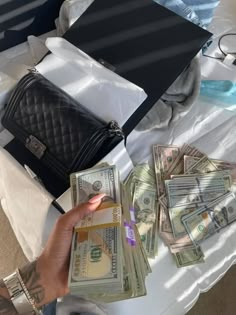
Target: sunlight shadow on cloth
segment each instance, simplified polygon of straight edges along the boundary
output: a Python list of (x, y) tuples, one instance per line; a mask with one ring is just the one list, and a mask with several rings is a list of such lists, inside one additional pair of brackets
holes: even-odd
[[(191, 285), (191, 287), (186, 290), (181, 296), (177, 298), (178, 302), (180, 302), (184, 300), (189, 295), (190, 295), (193, 290), (197, 287), (198, 287), (198, 282), (205, 279), (216, 272), (227, 262), (229, 262), (230, 263), (227, 269), (229, 269), (232, 265), (233, 264), (232, 259), (235, 259), (235, 253), (234, 253), (223, 260), (210, 269), (205, 275), (201, 277)], [(207, 291), (212, 287), (213, 287), (215, 283), (219, 281), (219, 279), (224, 275), (220, 275), (213, 283), (212, 281), (210, 287), (207, 288), (203, 290), (199, 290), (199, 293)], [(192, 302), (191, 301), (188, 305), (188, 306), (191, 305)]]

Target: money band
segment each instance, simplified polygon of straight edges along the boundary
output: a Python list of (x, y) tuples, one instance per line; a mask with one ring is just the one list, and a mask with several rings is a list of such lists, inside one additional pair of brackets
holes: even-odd
[(133, 229), (131, 225), (126, 222), (124, 224), (126, 235), (126, 239), (129, 245), (133, 246), (137, 245), (136, 244), (135, 234)]

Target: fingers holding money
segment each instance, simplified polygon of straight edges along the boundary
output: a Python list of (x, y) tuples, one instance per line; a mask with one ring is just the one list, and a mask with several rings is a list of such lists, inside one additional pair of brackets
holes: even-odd
[(99, 194), (94, 197), (86, 203), (83, 203), (74, 208), (70, 211), (65, 214), (60, 218), (61, 222), (61, 225), (63, 225), (63, 229), (73, 230), (74, 227), (78, 222), (81, 219), (97, 209), (99, 206), (103, 197), (106, 195), (104, 194)]

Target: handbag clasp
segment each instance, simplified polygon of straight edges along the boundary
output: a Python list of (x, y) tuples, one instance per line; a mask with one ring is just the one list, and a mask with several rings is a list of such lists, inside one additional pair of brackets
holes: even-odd
[(35, 137), (31, 135), (26, 139), (25, 145), (28, 150), (32, 153), (39, 159), (41, 159), (45, 152), (46, 148), (46, 146)]

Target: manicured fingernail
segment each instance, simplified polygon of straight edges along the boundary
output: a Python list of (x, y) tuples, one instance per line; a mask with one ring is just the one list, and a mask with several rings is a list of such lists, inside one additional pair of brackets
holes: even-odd
[(106, 194), (102, 193), (104, 194), (100, 194), (96, 195), (90, 199), (89, 200), (88, 202), (92, 204), (95, 203), (99, 202), (99, 200), (100, 202), (102, 198), (106, 196)]

